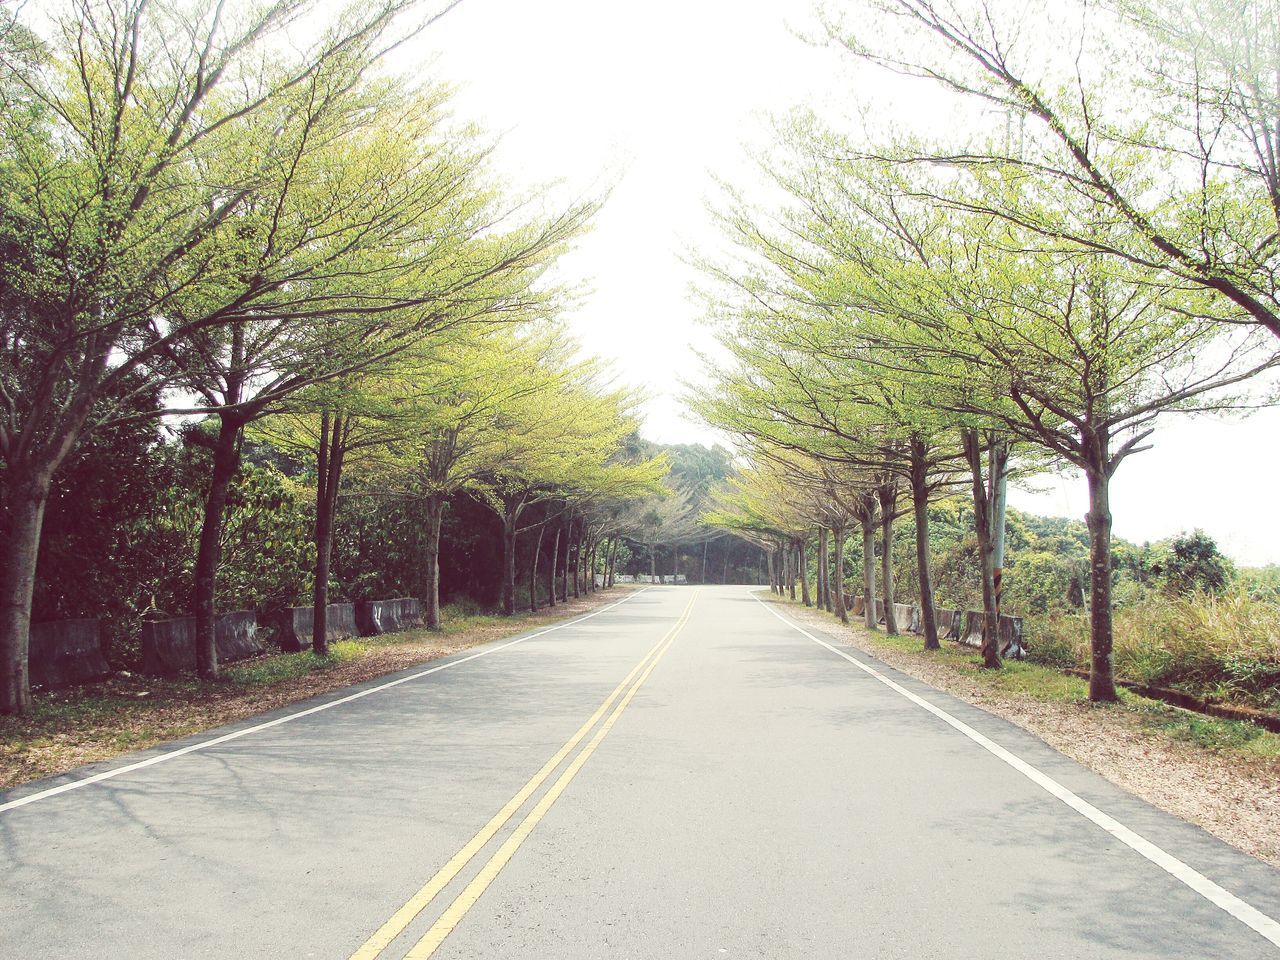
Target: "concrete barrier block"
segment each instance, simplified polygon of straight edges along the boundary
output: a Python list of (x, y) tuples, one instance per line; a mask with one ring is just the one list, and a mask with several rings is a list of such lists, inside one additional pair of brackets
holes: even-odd
[[(284, 608), (277, 621), (277, 642), (284, 651), (293, 652), (311, 649), (314, 624), (314, 606)], [(350, 603), (339, 603), (326, 606), (325, 628), (326, 639), (331, 642), (358, 636), (355, 605)]]
[[(194, 617), (175, 618), (177, 619), (145, 621), (142, 626), (143, 673), (159, 675), (173, 675), (196, 668)], [(257, 636), (257, 624), (255, 611), (236, 611), (219, 616), (215, 621), (215, 641), (219, 663), (232, 662), (261, 654), (263, 648)]]
[(257, 635), (257, 621), (255, 611), (249, 610), (232, 612), (219, 616), (215, 622), (215, 642), (220, 662), (232, 662), (263, 654), (264, 649)]
[(372, 636), (419, 627), (425, 625), (425, 617), (421, 602), (416, 598), (396, 598), (387, 600), (363, 601), (356, 604), (356, 623), (361, 636)]
[(885, 621), (885, 610), (884, 601), (877, 597), (874, 601), (874, 606), (875, 620), (877, 624), (883, 624)]
[[(1001, 657), (1013, 659), (1022, 659), (1025, 655), (1025, 644), (1023, 634), (1023, 621), (1021, 617), (1002, 614), (999, 618), (997, 629), (997, 639)], [(965, 618), (965, 626), (963, 634), (959, 638), (961, 643), (980, 648), (982, 643), (982, 633), (986, 614), (982, 611), (967, 611)]]
[(862, 616), (865, 610), (865, 599), (861, 596), (856, 596), (852, 598), (852, 604), (848, 604), (846, 608), (852, 616)]
[(896, 624), (899, 630), (907, 630), (911, 621), (912, 612), (912, 608), (910, 604), (900, 603), (894, 603), (893, 608)]
[(916, 634), (923, 634), (924, 630), (922, 611), (921, 605), (916, 604), (912, 604), (910, 608), (910, 616), (907, 631)]
[(963, 611), (959, 609), (953, 609), (949, 611), (949, 619), (948, 628), (944, 638), (958, 641), (960, 637), (964, 624), (964, 618)]
[(959, 630), (962, 623), (963, 617), (960, 611), (949, 608), (942, 608), (937, 611), (937, 623), (940, 638), (958, 639)]
[(999, 639), (1001, 656), (1010, 659), (1021, 659), (1025, 657), (1026, 649), (1023, 632), (1023, 620), (1020, 616), (1003, 615), (999, 616)]
[(110, 667), (102, 652), (100, 622), (96, 619), (74, 619), (31, 624), (29, 648), (29, 677), (32, 688), (53, 689), (105, 678), (110, 675)]

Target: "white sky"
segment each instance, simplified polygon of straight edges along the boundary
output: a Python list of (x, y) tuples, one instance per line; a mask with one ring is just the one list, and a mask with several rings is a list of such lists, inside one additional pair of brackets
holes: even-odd
[[(496, 165), (517, 186), (562, 179), (569, 190), (587, 194), (615, 185), (594, 230), (565, 261), (566, 277), (587, 281), (593, 291), (570, 320), (588, 351), (612, 359), (622, 379), (648, 389), (644, 435), (661, 442), (724, 442), (714, 431), (680, 416), (680, 380), (697, 380), (700, 364), (693, 351), (710, 348), (710, 333), (698, 324), (700, 308), (688, 295), (696, 273), (680, 259), (685, 251), (717, 242), (703, 203), (715, 194), (713, 175), (741, 183), (750, 177), (742, 145), (768, 141), (766, 116), (802, 103), (841, 112), (858, 110), (858, 88), (868, 88), (837, 55), (805, 45), (788, 28), (810, 25), (808, 0), (651, 0), (643, 5), (584, 0), (466, 0), (426, 35), (416, 50), (430, 75), (457, 85), (456, 112), (503, 136)], [(1280, 411), (1271, 410), (1242, 422), (1166, 419), (1154, 439), (1157, 448), (1126, 461), (1115, 478), (1112, 501), (1116, 534), (1139, 543), (1202, 526), (1238, 561), (1250, 564), (1280, 562), (1280, 513), (1268, 508), (1280, 460), (1274, 438), (1280, 435)], [(1082, 517), (1086, 508), (1084, 485), (1078, 477), (1045, 477), (1039, 493), (1016, 492), (1013, 505), (1044, 514)]]

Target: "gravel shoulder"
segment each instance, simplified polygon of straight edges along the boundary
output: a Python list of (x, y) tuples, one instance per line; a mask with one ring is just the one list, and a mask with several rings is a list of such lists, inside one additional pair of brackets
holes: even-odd
[(797, 621), (819, 627), (841, 641), (874, 656), (898, 670), (1023, 727), (1058, 750), (1153, 805), (1203, 829), (1264, 862), (1280, 867), (1280, 736), (1246, 731), (1247, 742), (1215, 744), (1212, 734), (1232, 733), (1232, 726), (1130, 694), (1114, 705), (1091, 704), (1085, 697), (1083, 683), (1043, 667), (1018, 665), (1017, 672), (1000, 677), (980, 669), (977, 655), (944, 640), (944, 650), (926, 654), (916, 636), (892, 638), (868, 631), (860, 624), (843, 625), (831, 615), (763, 592), (761, 598), (783, 605)]
[(139, 675), (116, 674), (106, 682), (35, 695), (35, 712), (29, 717), (0, 717), (0, 791), (72, 770), (80, 766), (171, 741), (518, 634), (569, 619), (618, 600), (636, 588), (621, 585), (554, 607), (510, 617), (489, 616), (469, 617), (445, 625), (441, 632), (417, 630), (332, 644), (333, 655), (325, 661), (309, 653), (275, 654), (227, 666), (222, 681), (204, 682), (191, 678), (172, 680)]

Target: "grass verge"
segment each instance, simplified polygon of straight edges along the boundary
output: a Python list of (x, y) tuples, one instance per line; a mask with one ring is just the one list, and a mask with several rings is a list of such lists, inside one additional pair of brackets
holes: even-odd
[[(1121, 689), (1119, 703), (1097, 704), (1089, 701), (1087, 681), (1049, 666), (1020, 661), (1006, 661), (1004, 668), (997, 671), (983, 669), (980, 655), (970, 648), (948, 641), (938, 651), (924, 651), (921, 637), (911, 634), (888, 635), (851, 622), (850, 628), (873, 649), (891, 651), (900, 656), (935, 668), (940, 666), (979, 686), (1001, 694), (1030, 698), (1042, 702), (1058, 702), (1096, 710), (1120, 711), (1133, 717), (1144, 729), (1214, 752), (1232, 754), (1245, 758), (1280, 762), (1280, 735), (1251, 723), (1207, 716)], [(799, 602), (762, 593), (762, 598), (790, 606), (803, 607)]]
[(564, 605), (509, 617), (444, 611), (444, 628), (438, 632), (419, 630), (336, 642), (325, 659), (311, 653), (273, 654), (225, 667), (220, 681), (206, 682), (190, 677), (174, 679), (118, 674), (104, 682), (35, 695), (33, 713), (26, 717), (0, 717), (0, 789), (5, 789), (178, 738), (407, 668), (472, 647), (566, 620), (620, 598), (632, 588), (616, 587)]

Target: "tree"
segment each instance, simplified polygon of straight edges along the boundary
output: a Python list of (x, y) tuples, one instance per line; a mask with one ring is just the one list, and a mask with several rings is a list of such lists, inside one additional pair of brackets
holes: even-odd
[(315, 557), (312, 578), (312, 650), (318, 655), (327, 656), (327, 609), (330, 597), (330, 574), (339, 498), (345, 471), (352, 459), (358, 463), (395, 437), (402, 426), (395, 407), (396, 398), (377, 388), (384, 384), (367, 373), (319, 383), (293, 395), (284, 408), (251, 423), (249, 437), (267, 441), (272, 447), (313, 463), (316, 483), (312, 537)]
[(986, 190), (946, 198), (959, 207), (1003, 218), (1046, 239), (1168, 274), (1176, 284), (1197, 286), (1219, 301), (1218, 318), (1232, 324), (1239, 316), (1280, 337), (1280, 287), (1277, 283), (1280, 225), (1280, 155), (1275, 148), (1275, 118), (1280, 111), (1280, 12), (1270, 0), (1245, 0), (1231, 4), (1170, 0), (1120, 0), (1022, 5), (1021, 17), (1041, 25), (1040, 31), (1021, 31), (1019, 18), (994, 16), (988, 3), (929, 0), (864, 0), (858, 30), (846, 29), (837, 18), (827, 17), (828, 35), (856, 55), (897, 72), (935, 80), (948, 91), (1003, 109), (1022, 132), (1017, 146), (945, 145), (895, 160), (931, 165), (944, 164), (973, 173), (1003, 170), (1069, 189), (1115, 229), (1099, 234), (1040, 205), (1023, 206), (1001, 189), (999, 178), (980, 176)]
[(1202, 530), (1196, 529), (1189, 533), (1183, 533), (1171, 539), (1158, 563), (1161, 577), (1169, 590), (1181, 594), (1197, 591), (1220, 593), (1224, 591), (1234, 577), (1234, 569), (1230, 560), (1221, 554), (1215, 541)]
[[(112, 7), (96, 0), (70, 0), (60, 9), (41, 13), (41, 31), (9, 26), (0, 49), (0, 161), (6, 186), (0, 213), (0, 451), (5, 467), (2, 514), (6, 552), (0, 571), (0, 713), (30, 710), (25, 661), (31, 594), (43, 510), (52, 477), (86, 432), (130, 416), (128, 384), (149, 392), (173, 383), (173, 357), (195, 337), (251, 310), (267, 296), (306, 280), (292, 273), (254, 272), (243, 256), (245, 224), (253, 199), (278, 190), (301, 144), (325, 137), (316, 121), (358, 116), (357, 78), (399, 42), (425, 24), (406, 19), (412, 0), (385, 0), (323, 17), (330, 27), (304, 35), (294, 27), (319, 7), (313, 0), (278, 0), (250, 7), (206, 1), (191, 9), (144, 2)], [(15, 46), (14, 38), (38, 35), (41, 43)], [(271, 217), (254, 221), (260, 234)]]
[[(503, 612), (513, 615), (516, 607), (516, 547), (518, 535), (532, 527), (520, 525), (528, 508), (554, 501), (583, 504), (603, 499), (627, 500), (652, 491), (667, 466), (664, 458), (634, 461), (624, 455), (624, 442), (637, 429), (632, 413), (637, 398), (633, 392), (606, 385), (601, 364), (593, 359), (577, 359), (570, 350), (544, 359), (543, 388), (526, 394), (505, 413), (502, 437), (506, 447), (500, 466), (468, 486), (475, 497), (488, 506), (503, 523)], [(575, 578), (581, 573), (584, 555), (594, 544), (584, 523), (579, 528)]]
[(699, 535), (699, 510), (690, 491), (686, 488), (671, 486), (672, 477), (668, 476), (660, 492), (630, 504), (615, 525), (618, 532), (637, 545), (643, 546), (648, 557), (651, 581), (658, 584), (664, 575), (658, 568), (657, 549), (661, 544), (671, 546), (674, 552), (680, 543), (688, 541)]
[(214, 455), (193, 593), (198, 669), (203, 676), (217, 675), (213, 630), (218, 532), (228, 486), (238, 464), (244, 426), (270, 413), (299, 391), (331, 379), (345, 378), (388, 362), (425, 339), (463, 324), (505, 319), (541, 308), (548, 295), (534, 286), (553, 257), (588, 218), (591, 205), (580, 205), (554, 216), (518, 224), (483, 180), (484, 151), (443, 126), (440, 96), (417, 94), (407, 98), (375, 90), (362, 97), (358, 117), (339, 116), (341, 132), (317, 120), (300, 141), (276, 192), (259, 191), (241, 219), (247, 242), (238, 255), (251, 265), (244, 290), (265, 276), (291, 278), (222, 325), (197, 332), (184, 350), (170, 353), (182, 386), (200, 398), (218, 422), (217, 434), (189, 433), (192, 440), (207, 443)]
[[(874, 379), (905, 391), (921, 422), (941, 423), (959, 431), (972, 476), (985, 609), (984, 660), (997, 667), (996, 618), (999, 608), (1000, 481), (1010, 441), (1081, 469), (1090, 488), (1092, 697), (1112, 700), (1109, 480), (1122, 460), (1143, 448), (1154, 418), (1162, 412), (1230, 408), (1243, 402), (1239, 385), (1276, 364), (1276, 353), (1256, 327), (1224, 324), (1215, 298), (1196, 285), (1171, 282), (1167, 272), (1103, 255), (1093, 248), (1037, 248), (1033, 229), (984, 214), (981, 202), (964, 203), (968, 181), (905, 161), (928, 152), (910, 144), (890, 144), (872, 161), (843, 139), (801, 121), (788, 131), (798, 158), (774, 177), (791, 201), (780, 211), (733, 219), (734, 229), (764, 265), (730, 274), (749, 296), (722, 309), (736, 321), (734, 340), (750, 339), (754, 319), (779, 348), (752, 351), (757, 391), (738, 407), (763, 422), (792, 407), (817, 420), (831, 403), (802, 386), (828, 377), (830, 343), (875, 372)], [(1097, 206), (1068, 187), (982, 169), (969, 178), (987, 181), (971, 189), (999, 191), (1013, 209), (1036, 209), (1103, 243), (1115, 225), (1097, 218)], [(863, 380), (832, 377), (832, 400), (859, 403)], [(891, 403), (874, 396), (866, 402), (869, 425), (891, 425), (896, 418)], [(799, 437), (800, 449), (813, 449), (811, 439)]]
[[(489, 504), (489, 494), (501, 499), (497, 479), (528, 467), (535, 450), (543, 451), (551, 445), (551, 419), (541, 420), (539, 411), (552, 409), (560, 391), (584, 370), (573, 357), (577, 346), (558, 325), (546, 325), (525, 331), (495, 330), (460, 339), (445, 348), (409, 356), (397, 369), (392, 386), (399, 434), (379, 451), (373, 475), (389, 488), (423, 500), (429, 519), (427, 625), (439, 627), (439, 528), (447, 499), (459, 491), (473, 491)], [(507, 560), (514, 566), (514, 540)]]

